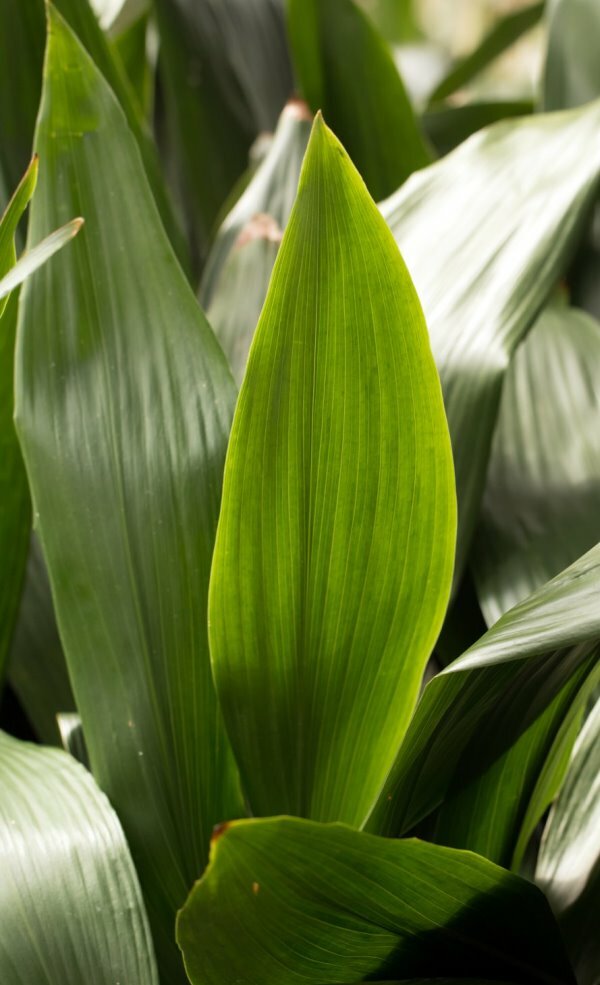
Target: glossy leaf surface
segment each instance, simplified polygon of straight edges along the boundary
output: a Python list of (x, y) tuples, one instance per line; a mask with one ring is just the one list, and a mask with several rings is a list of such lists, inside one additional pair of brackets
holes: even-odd
[(600, 406), (597, 381), (600, 376), (600, 324), (584, 313), (563, 304), (554, 304), (545, 310), (513, 358), (505, 382), (486, 483), (479, 531), (474, 544), (473, 567), (480, 604), (489, 626), (493, 624), (501, 615), (574, 561), (600, 541)]
[(379, 200), (390, 194), (414, 171), (430, 162), (432, 155), (424, 140), (408, 97), (389, 50), (366, 14), (351, 0), (288, 0), (289, 30), (295, 66), (302, 94), (313, 110), (322, 110), (327, 122), (340, 138), (375, 199)]
[(225, 361), (170, 248), (158, 216), (133, 135), (111, 90), (65, 22), (52, 10), (43, 99), (35, 144), (46, 164), (30, 222), (30, 238), (35, 241), (74, 211), (86, 215), (85, 234), (28, 283), (23, 296), (17, 358), (17, 420), (77, 707), (81, 715), (94, 775), (119, 813), (140, 873), (162, 965), (171, 982), (183, 973), (172, 939), (174, 913), (204, 862), (213, 823), (241, 812), (236, 777), (220, 721), (210, 674), (206, 627), (206, 598), (224, 455), (235, 392)]
[(136, 874), (120, 824), (106, 797), (99, 791), (91, 776), (66, 753), (22, 743), (0, 732), (0, 860), (2, 872), (2, 933), (0, 937), (0, 977), (4, 985), (69, 985), (81, 982), (97, 985), (120, 981), (136, 985), (158, 985), (152, 941)]
[[(451, 789), (460, 789), (463, 763), (480, 749), (479, 774), (493, 769), (504, 749), (509, 750), (515, 740), (586, 667), (592, 668), (600, 634), (600, 614), (597, 601), (600, 588), (600, 547), (595, 548), (504, 616), (481, 640), (428, 684), (422, 696), (393, 769), (367, 827), (379, 833), (399, 835), (411, 829), (443, 804)], [(486, 754), (484, 734), (490, 739), (486, 729), (491, 722), (501, 722)], [(493, 826), (494, 802), (483, 803), (484, 815)], [(518, 770), (513, 774), (513, 789), (521, 797), (521, 776)]]
[(177, 934), (192, 985), (221, 985), (226, 982), (290, 985), (451, 977), (493, 977), (516, 982), (571, 982), (571, 975), (546, 900), (532, 885), (472, 855), (418, 842), (381, 839), (338, 825), (321, 825), (290, 817), (233, 823), (213, 844), (209, 868), (192, 892), (178, 919)]
[(408, 722), (423, 671), (443, 619), (453, 564), (455, 509), (451, 456), (440, 388), (418, 299), (393, 239), (343, 148), (318, 116), (305, 159), (297, 200), (280, 250), (239, 397), (228, 451), (209, 602), (211, 656), (221, 706), (253, 811), (260, 814), (285, 812), (361, 824), (377, 794)]
[(312, 116), (305, 103), (295, 99), (289, 103), (283, 112), (272, 144), (269, 151), (247, 188), (223, 223), (207, 260), (200, 291), (201, 302), (222, 345), (238, 384), (243, 379), (249, 349), (265, 298), (280, 243), (296, 197), (300, 172), (310, 132)]
[(600, 175), (600, 101), (585, 109), (500, 123), (473, 136), (442, 161), (413, 176), (405, 186), (381, 206), (410, 271), (425, 312), (435, 358), (441, 377), (454, 452), (459, 508), (459, 532), (456, 574), (461, 573), (478, 513), (503, 380), (511, 354), (531, 326), (571, 256), (576, 237), (594, 199)]

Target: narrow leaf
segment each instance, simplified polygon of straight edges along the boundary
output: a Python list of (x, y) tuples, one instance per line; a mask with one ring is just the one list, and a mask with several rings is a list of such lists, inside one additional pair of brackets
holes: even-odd
[(83, 219), (77, 218), (70, 221), (46, 237), (40, 242), (26, 251), (4, 277), (0, 278), (0, 300), (6, 298), (8, 294), (23, 283), (27, 277), (40, 267), (77, 234), (83, 224)]
[(507, 750), (527, 724), (522, 710), (531, 707), (535, 719), (585, 667), (593, 668), (600, 635), (600, 615), (597, 602), (600, 585), (600, 545), (508, 613), (468, 651), (429, 683), (420, 701), (395, 764), (367, 826), (378, 833), (399, 835), (408, 831), (442, 805), (454, 782), (460, 786), (463, 757), (468, 757), (470, 750), (481, 749), (480, 771), (486, 767), (485, 742), (479, 737), (491, 715), (498, 724), (496, 741), (489, 747), (488, 767), (496, 762), (504, 740)]
[(456, 577), (462, 572), (478, 514), (503, 379), (512, 353), (527, 332), (567, 265), (584, 220), (595, 197), (600, 176), (600, 105), (600, 101), (582, 110), (499, 123), (473, 136), (444, 160), (417, 174), (381, 207), (409, 268), (425, 311), (434, 354), (440, 372), (453, 445), (459, 507), (459, 526)]
[(35, 144), (46, 164), (30, 219), (30, 239), (36, 241), (75, 211), (86, 215), (85, 233), (25, 285), (17, 351), (17, 420), (69, 670), (95, 776), (118, 811), (140, 873), (165, 977), (176, 982), (183, 972), (173, 942), (173, 916), (205, 859), (213, 823), (241, 812), (236, 776), (218, 714), (209, 665), (206, 626), (206, 597), (225, 448), (235, 392), (222, 355), (168, 244), (140, 159), (136, 141), (110, 88), (61, 16), (52, 7), (43, 97)]
[(457, 106), (442, 104), (429, 109), (421, 116), (421, 123), (424, 131), (440, 156), (444, 156), (478, 131), (499, 121), (515, 117), (525, 116), (533, 112), (533, 103), (529, 101), (493, 101), (483, 102), (479, 101)]
[(351, 0), (288, 0), (289, 31), (296, 70), (303, 96), (314, 111), (322, 110), (328, 123), (338, 135), (365, 181), (372, 196), (378, 200), (390, 194), (414, 171), (429, 163), (432, 156), (419, 129), (418, 123), (389, 49), (365, 13)]
[(473, 855), (414, 841), (396, 841), (373, 837), (340, 825), (323, 825), (291, 818), (236, 822), (214, 838), (209, 868), (192, 892), (178, 919), (177, 932), (191, 985), (220, 985), (225, 981), (274, 985), (322, 985), (342, 982), (490, 976), (513, 982), (572, 982), (572, 977), (548, 906), (541, 893), (530, 884)]
[(408, 722), (446, 606), (453, 563), (455, 508), (451, 456), (440, 388), (418, 299), (393, 239), (343, 148), (318, 116), (314, 126), (292, 215), (280, 250), (239, 397), (226, 462), (223, 498), (212, 570), (209, 606), (211, 652), (215, 679), (228, 730), (253, 811), (262, 814), (285, 812), (361, 824), (389, 769)]
[(596, 0), (551, 0), (548, 5), (548, 43), (543, 82), (543, 106), (548, 110), (576, 107), (600, 96), (600, 62), (598, 58), (597, 39), (600, 28), (600, 8)]
[(597, 510), (600, 493), (600, 409), (595, 381), (600, 374), (600, 323), (565, 304), (554, 304), (545, 310), (513, 358), (505, 382), (486, 483), (479, 530), (474, 546), (472, 562), (479, 601), (488, 625), (492, 625), (502, 614), (573, 562), (600, 541), (600, 517)]
[(66, 753), (25, 744), (0, 732), (0, 857), (2, 868), (3, 923), (0, 938), (0, 977), (4, 985), (64, 985), (75, 981), (95, 985), (121, 981), (133, 985), (158, 985), (152, 942), (135, 870), (118, 820), (106, 797), (99, 791), (90, 775)]

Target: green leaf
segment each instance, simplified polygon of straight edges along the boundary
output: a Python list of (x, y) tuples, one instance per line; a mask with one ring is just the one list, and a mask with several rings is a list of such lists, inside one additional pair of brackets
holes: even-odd
[(191, 985), (222, 985), (223, 981), (267, 985), (319, 985), (360, 980), (493, 977), (516, 982), (572, 982), (572, 976), (544, 896), (530, 884), (473, 855), (414, 841), (396, 841), (373, 837), (340, 825), (321, 825), (292, 817), (236, 822), (214, 839), (209, 868), (194, 888), (177, 922), (177, 934)]
[(314, 111), (322, 110), (328, 123), (338, 135), (365, 181), (372, 196), (378, 200), (392, 193), (414, 171), (428, 164), (432, 156), (420, 131), (418, 123), (389, 49), (365, 13), (351, 0), (288, 0), (289, 31), (296, 70), (303, 96)]
[(600, 324), (582, 312), (562, 304), (549, 305), (517, 351), (508, 370), (491, 455), (478, 534), (475, 540), (472, 562), (479, 601), (488, 625), (492, 625), (501, 615), (600, 541), (600, 519), (597, 506), (600, 493), (600, 414), (595, 385), (600, 369)]
[(578, 974), (578, 981), (583, 985), (591, 985), (596, 980), (600, 957), (600, 944), (597, 931), (597, 918), (600, 901), (600, 847), (598, 841), (598, 832), (600, 825), (600, 702), (597, 701), (578, 740), (565, 782), (548, 820), (542, 840), (535, 877), (547, 896), (555, 912), (560, 918), (565, 941)]
[(252, 809), (257, 815), (285, 812), (361, 824), (386, 776), (407, 725), (446, 606), (453, 565), (455, 505), (450, 447), (440, 388), (418, 299), (393, 239), (343, 148), (318, 116), (308, 148), (296, 202), (279, 253), (237, 405), (226, 461), (223, 498), (212, 570), (209, 603), (211, 657), (220, 702)]
[(479, 509), (504, 375), (512, 353), (533, 323), (567, 263), (597, 190), (600, 173), (600, 101), (582, 110), (499, 123), (477, 134), (442, 161), (417, 174), (381, 207), (410, 270), (425, 312), (434, 354), (441, 377), (453, 446), (459, 506), (459, 525), (456, 577), (462, 572)]
[(161, 42), (159, 72), (165, 87), (164, 120), (160, 131), (168, 168), (198, 266), (204, 258), (215, 221), (229, 193), (247, 166), (250, 146), (259, 133), (274, 129), (280, 112), (294, 89), (286, 39), (282, 0), (166, 0), (154, 0)]
[(113, 93), (61, 16), (52, 7), (43, 97), (35, 144), (45, 165), (30, 218), (30, 238), (34, 241), (74, 211), (86, 215), (85, 233), (25, 285), (17, 347), (17, 424), (27, 466), (62, 639), (94, 774), (118, 811), (140, 873), (165, 977), (172, 983), (183, 975), (171, 932), (174, 914), (205, 860), (213, 823), (242, 813), (237, 778), (219, 716), (210, 673), (206, 625), (206, 599), (224, 456), (235, 394), (225, 361), (169, 246), (143, 169), (135, 138)]
[(71, 220), (25, 252), (4, 277), (0, 278), (0, 302), (25, 281), (28, 277), (45, 263), (79, 232), (84, 220), (80, 218)]
[(421, 118), (421, 124), (427, 136), (438, 153), (443, 157), (477, 131), (501, 120), (528, 115), (533, 112), (533, 103), (525, 101), (489, 101), (487, 102), (474, 102), (459, 106), (447, 105), (439, 105), (426, 111)]
[(75, 713), (69, 712), (57, 714), (57, 723), (63, 748), (73, 756), (76, 760), (89, 769), (89, 757), (86, 745), (80, 716)]
[(111, 49), (115, 58), (120, 60), (139, 105), (144, 118), (150, 121), (154, 109), (155, 67), (148, 56), (148, 36), (150, 20), (150, 14), (146, 11), (114, 38), (111, 44)]
[(201, 303), (222, 346), (238, 383), (242, 381), (249, 349), (265, 298), (280, 242), (296, 197), (300, 172), (310, 132), (312, 115), (304, 103), (294, 99), (284, 109), (272, 144), (268, 153), (244, 192), (221, 226), (207, 261), (200, 289)]
[(542, 97), (544, 109), (556, 109), (578, 106), (598, 97), (600, 93), (600, 62), (598, 58), (597, 39), (600, 28), (600, 8), (596, 0), (552, 0), (548, 6), (548, 45), (544, 72)]
[[(475, 645), (428, 684), (419, 703), (398, 756), (367, 827), (381, 834), (400, 835), (410, 830), (444, 803), (450, 792), (461, 788), (463, 764), (480, 749), (479, 771), (493, 770), (500, 757), (530, 725), (535, 723), (563, 690), (597, 665), (597, 650), (600, 637), (600, 614), (597, 601), (600, 584), (600, 544), (504, 616)], [(529, 778), (524, 775), (525, 788), (518, 774), (512, 777), (512, 789), (517, 791), (517, 803), (508, 805), (509, 812), (517, 809), (517, 818), (526, 814)], [(493, 802), (480, 806), (493, 829)], [(493, 733), (492, 721), (496, 723), (496, 736), (487, 749), (485, 743)]]
[(7, 677), (39, 739), (46, 744), (55, 745), (60, 741), (56, 718), (57, 712), (75, 712), (75, 704), (56, 623), (46, 568), (37, 537), (32, 534), (19, 610), (12, 639), (7, 669)]
[(429, 98), (430, 104), (441, 101), (466, 85), (492, 62), (539, 22), (544, 12), (545, 2), (538, 2), (524, 8), (508, 14), (500, 19), (474, 50), (458, 62), (444, 78), (439, 82)]
[(63, 985), (74, 982), (98, 985), (119, 981), (134, 985), (158, 985), (152, 942), (135, 870), (119, 822), (106, 797), (98, 790), (91, 776), (66, 753), (25, 744), (0, 732), (0, 856), (2, 860), (2, 934), (0, 938), (0, 977), (4, 985)]

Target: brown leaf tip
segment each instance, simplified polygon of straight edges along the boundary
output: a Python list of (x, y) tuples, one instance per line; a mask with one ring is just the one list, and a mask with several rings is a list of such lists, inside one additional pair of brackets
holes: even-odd
[(280, 226), (272, 216), (264, 213), (258, 213), (244, 226), (239, 235), (236, 242), (236, 248), (241, 248), (254, 241), (260, 239), (277, 244), (281, 243), (283, 236), (283, 232)]
[(213, 829), (211, 839), (211, 847), (213, 847), (216, 843), (227, 831), (231, 825), (231, 822), (223, 822), (214, 826)]
[(287, 103), (282, 113), (288, 118), (303, 121), (313, 122), (313, 114), (308, 105), (304, 100), (297, 96), (293, 96)]

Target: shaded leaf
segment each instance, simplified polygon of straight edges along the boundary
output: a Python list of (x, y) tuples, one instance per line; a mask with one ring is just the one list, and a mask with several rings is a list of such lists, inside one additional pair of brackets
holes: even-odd
[[(17, 421), (73, 689), (83, 724), (94, 775), (119, 813), (140, 874), (164, 974), (171, 983), (183, 975), (172, 937), (173, 914), (205, 860), (210, 830), (216, 821), (241, 812), (236, 775), (220, 721), (210, 673), (206, 628), (206, 595), (225, 449), (235, 392), (225, 361), (168, 244), (141, 163), (135, 139), (111, 90), (61, 16), (51, 8), (44, 91), (35, 144), (46, 163), (29, 224), (33, 242), (75, 210), (86, 215), (85, 234), (27, 284), (23, 295), (17, 356)], [(88, 290), (91, 270), (95, 289)]]
[(572, 982), (572, 977), (548, 906), (542, 894), (530, 884), (473, 855), (418, 842), (376, 838), (340, 825), (322, 825), (290, 817), (233, 823), (214, 840), (209, 868), (194, 888), (178, 918), (177, 934), (192, 985), (220, 985), (223, 981), (285, 985), (452, 977), (492, 977), (517, 982)]
[(472, 563), (480, 604), (488, 625), (492, 625), (501, 615), (600, 541), (600, 518), (597, 505), (600, 494), (600, 405), (597, 382), (600, 375), (600, 324), (582, 312), (560, 303), (547, 307), (515, 355), (507, 373), (486, 482), (479, 530), (474, 545)]
[(328, 123), (340, 138), (375, 199), (379, 200), (390, 194), (414, 171), (429, 163), (432, 156), (420, 131), (418, 123), (389, 49), (365, 13), (351, 0), (287, 0), (290, 39), (301, 92), (313, 111), (322, 110)]
[(312, 117), (305, 104), (295, 99), (289, 103), (282, 114), (274, 140), (267, 155), (244, 192), (221, 226), (208, 258), (200, 289), (200, 299), (228, 359), (236, 380), (241, 384), (250, 345), (262, 308), (281, 239), (296, 197), (300, 171), (310, 132)]
[(106, 797), (98, 790), (91, 776), (66, 753), (25, 744), (0, 732), (0, 856), (2, 867), (3, 924), (0, 939), (0, 976), (4, 985), (30, 985), (34, 982), (56, 985), (80, 981), (95, 985), (121, 981), (137, 985), (158, 985), (152, 942), (136, 874), (121, 827)]
[[(416, 825), (443, 804), (450, 790), (460, 788), (463, 764), (474, 750), (481, 749), (480, 773), (492, 769), (502, 754), (502, 744), (509, 751), (518, 736), (539, 719), (560, 693), (588, 669), (592, 671), (600, 635), (600, 614), (597, 602), (600, 583), (600, 545), (501, 618), (471, 649), (432, 680), (424, 691), (395, 764), (367, 826), (378, 833), (400, 835)], [(486, 755), (484, 735), (493, 733), (488, 723), (495, 721), (497, 734)], [(515, 779), (518, 796), (522, 796), (517, 775)], [(517, 809), (528, 806), (517, 800)], [(484, 803), (483, 811), (494, 807)]]
[(526, 7), (509, 13), (497, 21), (489, 32), (475, 49), (453, 66), (449, 73), (440, 81), (429, 97), (430, 103), (440, 102), (467, 84), (492, 62), (539, 22), (544, 12), (545, 2), (538, 2)]
[(525, 101), (490, 101), (488, 102), (475, 102), (460, 106), (441, 105), (427, 110), (421, 117), (421, 124), (430, 141), (440, 155), (445, 155), (478, 131), (498, 121), (514, 117), (525, 116), (533, 112), (533, 103)]
[(548, 5), (548, 45), (544, 70), (542, 95), (544, 108), (548, 110), (578, 106), (596, 98), (600, 95), (600, 62), (598, 55), (597, 39), (600, 28), (600, 7), (596, 0), (551, 0)]
[(600, 173), (600, 101), (582, 110), (499, 123), (477, 134), (442, 161), (413, 176), (405, 186), (382, 205), (382, 211), (392, 229), (410, 271), (425, 312), (436, 362), (441, 376), (454, 453), (459, 507), (459, 529), (456, 577), (462, 572), (479, 508), (503, 379), (511, 354), (527, 332), (565, 268), (597, 190)]
[(234, 185), (247, 166), (250, 146), (259, 132), (274, 129), (278, 116), (294, 89), (286, 39), (282, 0), (154, 0), (161, 40), (159, 70), (165, 86), (164, 150), (174, 191), (177, 195), (197, 265), (204, 259), (209, 238), (220, 209)]
[(209, 604), (211, 657), (220, 702), (251, 806), (257, 815), (283, 812), (362, 823), (391, 765), (417, 697), (420, 681), (445, 612), (453, 564), (455, 509), (451, 455), (439, 384), (418, 299), (393, 239), (343, 148), (318, 116), (309, 145), (295, 205), (282, 243), (240, 393), (227, 454), (223, 497), (211, 577)]
[(86, 745), (80, 716), (76, 713), (59, 713), (57, 716), (57, 723), (63, 747), (69, 753), (79, 762), (89, 770), (89, 756)]

